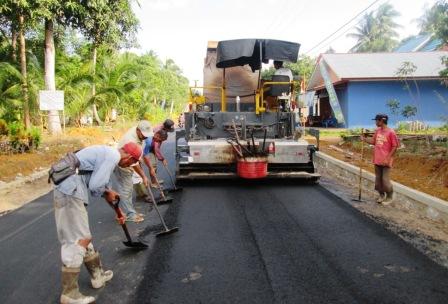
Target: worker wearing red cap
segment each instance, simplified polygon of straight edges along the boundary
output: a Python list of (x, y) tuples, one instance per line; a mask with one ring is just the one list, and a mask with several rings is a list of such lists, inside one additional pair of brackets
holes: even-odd
[[(58, 237), (61, 244), (62, 274), (62, 292), (59, 303), (91, 303), (95, 301), (95, 297), (85, 296), (79, 292), (78, 279), (83, 261), (91, 277), (92, 288), (101, 288), (114, 276), (111, 270), (105, 271), (102, 267), (99, 255), (95, 250), (91, 241), (92, 237), (90, 231), (86, 206), (89, 204), (89, 193), (93, 196), (102, 196), (107, 202), (112, 203), (117, 200), (119, 194), (110, 188), (110, 178), (116, 166), (124, 168), (136, 163), (142, 155), (142, 148), (134, 143), (129, 143), (118, 149), (102, 145), (87, 147), (75, 153), (76, 158), (79, 162), (78, 173), (69, 176), (55, 186), (54, 197), (55, 218)], [(125, 218), (117, 218), (120, 224), (124, 223)]]

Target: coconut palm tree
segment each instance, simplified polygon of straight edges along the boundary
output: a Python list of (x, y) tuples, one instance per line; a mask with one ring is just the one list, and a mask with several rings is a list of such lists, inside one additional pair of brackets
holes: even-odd
[(360, 24), (355, 27), (355, 31), (346, 36), (357, 39), (355, 46), (349, 51), (354, 52), (377, 52), (390, 51), (398, 44), (398, 34), (396, 29), (400, 26), (393, 20), (400, 15), (390, 4), (386, 3), (379, 7), (376, 12), (370, 12), (365, 14)]
[(16, 67), (11, 64), (5, 62), (1, 62), (0, 65), (0, 116), (6, 118), (10, 121), (13, 120), (19, 120), (22, 107), (23, 104), (21, 92), (21, 86), (22, 76), (20, 72)]
[(117, 109), (124, 114), (129, 113), (129, 110), (132, 109), (134, 90), (138, 88), (141, 80), (138, 76), (141, 66), (137, 65), (136, 59), (137, 55), (131, 54), (122, 54), (121, 56), (117, 55), (112, 55), (108, 58), (100, 62), (97, 68), (97, 72), (95, 75), (95, 81), (97, 85), (96, 94), (92, 96), (90, 102), (97, 104), (101, 113), (102, 113), (106, 122), (108, 122), (113, 108)]

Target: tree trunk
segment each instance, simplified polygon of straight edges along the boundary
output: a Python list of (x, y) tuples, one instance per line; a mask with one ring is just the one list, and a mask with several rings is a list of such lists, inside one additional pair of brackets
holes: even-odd
[(173, 113), (174, 105), (174, 100), (171, 100), (170, 115)]
[[(94, 45), (93, 50), (92, 67), (93, 65), (92, 74), (93, 78), (92, 91), (92, 96), (93, 98), (96, 94), (96, 89), (95, 76), (96, 72), (97, 56), (97, 49), (96, 45)], [(102, 122), (98, 114), (97, 106), (95, 102), (94, 101), (92, 108), (94, 119), (99, 126)]]
[(22, 77), (22, 89), (23, 97), (24, 101), (23, 106), (24, 117), (23, 118), (26, 130), (30, 127), (29, 99), (27, 79), (27, 72), (26, 51), (26, 47), (24, 33), (24, 16), (19, 14), (19, 36), (20, 58), (20, 65)]
[(11, 31), (12, 34), (11, 37), (12, 55), (11, 53), (12, 60), (14, 63), (17, 62), (17, 32), (13, 24)]
[[(44, 51), (45, 59), (45, 90), (56, 91), (55, 76), (55, 51), (53, 33), (53, 20), (45, 20), (45, 47)], [(48, 122), (48, 126), (50, 134), (58, 134), (62, 133), (61, 125), (58, 110), (49, 111)]]

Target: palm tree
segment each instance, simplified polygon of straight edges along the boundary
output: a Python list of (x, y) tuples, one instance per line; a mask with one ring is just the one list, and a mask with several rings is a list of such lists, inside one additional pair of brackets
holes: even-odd
[(19, 120), (23, 102), (22, 100), (21, 87), (22, 76), (19, 70), (14, 66), (10, 64), (5, 62), (1, 62), (0, 65), (0, 117), (5, 117), (9, 120)]
[(419, 26), (422, 34), (425, 33), (432, 33), (434, 34), (445, 43), (448, 43), (448, 2), (439, 0), (431, 7), (425, 10), (424, 14), (418, 20)]
[(118, 108), (123, 113), (127, 113), (135, 100), (133, 93), (136, 88), (140, 86), (139, 84), (141, 80), (138, 76), (141, 67), (137, 64), (136, 60), (137, 55), (131, 54), (122, 54), (121, 56), (111, 55), (108, 59), (101, 62), (97, 69), (97, 73), (95, 75), (97, 86), (96, 94), (91, 97), (91, 102), (97, 104), (102, 111), (106, 122), (108, 122), (113, 108)]
[(347, 35), (349, 37), (357, 39), (355, 46), (349, 51), (353, 52), (377, 52), (390, 51), (398, 44), (398, 34), (396, 29), (400, 26), (393, 20), (400, 15), (390, 4), (386, 3), (379, 7), (376, 12), (370, 12), (363, 16), (361, 24), (355, 27), (355, 32)]

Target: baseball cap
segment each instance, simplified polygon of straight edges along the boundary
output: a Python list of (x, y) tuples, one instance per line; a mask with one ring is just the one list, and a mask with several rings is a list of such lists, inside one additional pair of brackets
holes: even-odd
[(153, 135), (153, 133), (152, 128), (148, 120), (143, 120), (138, 123), (137, 128), (142, 132), (143, 136), (148, 137), (154, 136)]
[(131, 156), (137, 161), (141, 158), (142, 154), (142, 148), (137, 144), (133, 142), (128, 142), (128, 143), (124, 145), (122, 149), (128, 154)]
[(371, 120), (382, 120), (387, 121), (388, 119), (388, 115), (379, 113), (379, 114), (376, 115), (374, 119)]
[(174, 130), (174, 124), (173, 120), (169, 119), (166, 119), (163, 124), (163, 126), (167, 131), (168, 132), (173, 132)]

